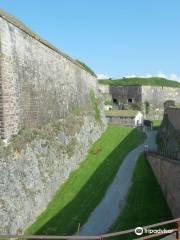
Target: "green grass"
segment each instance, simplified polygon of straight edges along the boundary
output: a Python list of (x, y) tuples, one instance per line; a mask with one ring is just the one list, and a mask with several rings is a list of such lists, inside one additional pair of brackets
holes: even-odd
[(79, 222), (82, 225), (86, 221), (93, 210), (102, 199), (108, 187), (112, 181), (126, 155), (134, 148), (142, 142), (145, 137), (143, 133), (136, 129), (128, 128), (124, 128), (117, 126), (109, 126), (107, 130), (102, 135), (100, 139), (93, 144), (86, 159), (81, 164), (79, 168), (71, 174), (68, 180), (57, 192), (45, 211), (42, 213), (34, 224), (30, 226), (27, 232), (33, 234), (49, 234), (64, 235), (76, 233)]
[[(133, 228), (139, 226), (143, 226), (152, 224), (172, 219), (171, 213), (164, 197), (160, 187), (148, 162), (145, 156), (143, 154), (138, 160), (135, 169), (133, 177), (133, 182), (127, 197), (127, 201), (124, 209), (121, 215), (112, 227), (110, 232), (114, 232)], [(122, 239), (134, 239), (131, 234), (130, 238), (124, 236)]]
[(115, 110), (111, 109), (113, 110), (106, 110), (105, 112), (105, 116), (120, 117), (135, 117), (137, 115), (138, 111), (129, 109), (127, 110)]
[(111, 80), (105, 79), (98, 80), (99, 83), (102, 84), (110, 85), (115, 86), (124, 86), (137, 85), (141, 85), (158, 86), (171, 87), (175, 87), (180, 88), (180, 83), (176, 81), (172, 80), (170, 80), (163, 78), (156, 77), (148, 78), (143, 78), (138, 77), (134, 78), (127, 78)]
[(160, 126), (162, 121), (160, 120), (153, 120), (153, 126), (155, 127), (159, 127)]
[(162, 121), (160, 120), (153, 120), (153, 128), (154, 130), (158, 130), (160, 128)]

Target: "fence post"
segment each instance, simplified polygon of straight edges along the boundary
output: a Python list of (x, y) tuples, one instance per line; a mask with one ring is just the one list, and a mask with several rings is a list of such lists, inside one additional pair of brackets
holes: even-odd
[(178, 220), (177, 225), (176, 239), (176, 240), (180, 240), (180, 220)]

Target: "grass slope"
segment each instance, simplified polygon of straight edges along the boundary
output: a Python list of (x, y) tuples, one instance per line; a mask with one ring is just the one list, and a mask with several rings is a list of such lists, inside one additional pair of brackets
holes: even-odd
[(148, 78), (143, 78), (138, 77), (134, 78), (127, 78), (112, 80), (105, 79), (99, 80), (97, 81), (101, 84), (111, 85), (116, 86), (122, 86), (139, 85), (143, 85), (156, 86), (173, 87), (180, 88), (180, 83), (176, 81), (170, 80), (163, 78), (156, 77)]
[(40, 216), (37, 220), (27, 231), (28, 233), (37, 234), (51, 234), (62, 235), (76, 233), (79, 222), (82, 225), (86, 221), (93, 210), (102, 199), (108, 187), (112, 181), (126, 155), (134, 148), (142, 142), (145, 138), (144, 134), (136, 129), (128, 128), (124, 128), (117, 126), (109, 126), (105, 133), (103, 133), (100, 139), (93, 144), (85, 161), (83, 161), (78, 169), (71, 174), (67, 182), (57, 192), (45, 211)]
[[(171, 219), (172, 217), (171, 213), (162, 192), (160, 187), (148, 162), (145, 156), (143, 154), (138, 160), (133, 177), (133, 183), (128, 194), (127, 201), (124, 209), (121, 215), (112, 227), (110, 232), (114, 232), (133, 228), (139, 226), (143, 226), (152, 224)], [(135, 236), (123, 236), (122, 240), (127, 239), (134, 239)], [(116, 239), (118, 238), (113, 238)]]

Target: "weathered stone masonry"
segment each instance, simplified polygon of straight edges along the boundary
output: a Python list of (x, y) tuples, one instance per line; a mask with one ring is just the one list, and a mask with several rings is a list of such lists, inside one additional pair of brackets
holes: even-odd
[(161, 119), (163, 118), (164, 110), (164, 103), (168, 100), (173, 100), (178, 106), (180, 103), (180, 88), (167, 87), (155, 86), (123, 86), (109, 85), (99, 84), (99, 88), (104, 97), (104, 100), (115, 100), (120, 104), (132, 104), (128, 102), (130, 101), (131, 99), (132, 103), (139, 106), (144, 113), (145, 111), (145, 102), (148, 102), (150, 105), (149, 112), (147, 118), (152, 119)]
[(14, 22), (6, 16), (0, 19), (1, 70), (2, 92), (1, 98), (3, 95), (3, 118), (1, 118), (1, 135), (6, 138), (8, 138), (13, 134), (17, 133), (18, 129), (25, 127), (35, 127), (44, 124), (62, 117), (75, 107), (86, 107), (88, 103), (88, 92), (91, 87), (96, 91), (96, 78), (83, 69), (70, 58), (53, 48), (41, 39), (37, 39), (32, 35), (30, 30), (24, 27), (20, 30), (18, 23), (16, 27)]
[(179, 217), (180, 213), (180, 162), (171, 160), (170, 159), (155, 155), (148, 155), (148, 159), (155, 175), (160, 185), (168, 204), (174, 217)]
[(0, 63), (0, 136), (4, 136), (4, 132), (3, 119), (3, 99), (2, 96), (3, 98), (2, 93), (2, 83), (1, 68), (1, 61)]
[[(180, 213), (180, 161), (171, 159), (154, 153), (150, 153), (152, 154), (148, 154), (148, 159), (159, 183), (166, 199), (168, 203), (174, 217), (179, 217)], [(158, 140), (159, 144), (158, 146), (159, 150), (168, 152), (166, 153), (176, 153), (175, 155), (179, 160), (180, 152), (180, 122), (179, 124), (180, 116), (180, 108), (170, 107), (165, 110), (164, 118), (159, 131), (158, 132)], [(171, 158), (173, 155), (171, 154)]]
[(59, 188), (68, 178), (70, 173), (78, 167), (82, 160), (84, 160), (91, 144), (99, 138), (101, 134), (106, 128), (106, 124), (102, 106), (97, 87), (96, 78), (81, 67), (72, 59), (65, 55), (35, 34), (16, 19), (0, 11), (0, 128), (0, 136), (9, 139), (8, 147), (0, 140), (0, 234), (23, 232), (45, 209), (55, 193)]

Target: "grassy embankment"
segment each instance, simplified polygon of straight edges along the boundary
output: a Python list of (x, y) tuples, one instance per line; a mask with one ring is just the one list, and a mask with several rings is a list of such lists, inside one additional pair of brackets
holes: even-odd
[(65, 235), (75, 233), (79, 224), (85, 223), (92, 211), (102, 199), (108, 187), (112, 181), (126, 155), (134, 148), (142, 142), (145, 138), (144, 134), (136, 129), (119, 127), (120, 126), (109, 126), (107, 130), (95, 144), (93, 144), (86, 159), (81, 164), (79, 168), (71, 174), (68, 180), (57, 192), (45, 211), (42, 213), (34, 224), (30, 226), (27, 232), (34, 234), (44, 234)]
[(176, 81), (170, 80), (163, 78), (156, 77), (148, 78), (143, 78), (138, 77), (134, 78), (130, 78), (114, 79), (115, 80), (107, 79), (100, 79), (97, 81), (101, 84), (103, 84), (116, 86), (120, 85), (119, 86), (141, 85), (156, 86), (171, 87), (175, 87), (180, 88), (180, 83)]
[[(133, 182), (128, 194), (126, 204), (124, 209), (121, 215), (114, 224), (109, 232), (114, 232), (123, 230), (127, 229), (131, 229), (138, 226), (143, 226), (168, 220), (172, 219), (171, 213), (164, 197), (160, 187), (148, 162), (145, 156), (143, 154), (138, 160), (135, 169), (133, 177)], [(125, 236), (117, 239), (134, 239), (136, 235), (132, 234), (134, 235)]]
[(158, 128), (159, 128), (162, 122), (161, 120), (153, 120), (153, 127)]

